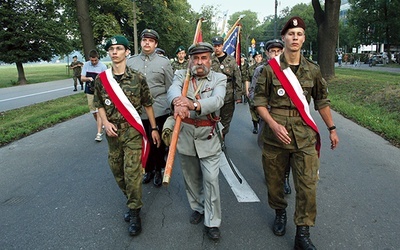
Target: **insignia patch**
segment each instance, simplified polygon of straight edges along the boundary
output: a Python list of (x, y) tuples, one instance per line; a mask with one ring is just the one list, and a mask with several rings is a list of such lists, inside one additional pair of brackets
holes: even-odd
[(285, 90), (282, 88), (278, 89), (277, 92), (278, 96), (284, 96), (285, 94)]
[(108, 99), (106, 99), (105, 102), (105, 104), (109, 106), (110, 104), (111, 106), (111, 101)]
[(220, 65), (220, 69), (224, 69), (224, 65)]

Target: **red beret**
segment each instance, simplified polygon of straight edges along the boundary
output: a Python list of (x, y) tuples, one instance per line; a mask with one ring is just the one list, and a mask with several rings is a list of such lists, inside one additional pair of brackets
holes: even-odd
[(303, 28), (304, 31), (306, 28), (306, 26), (304, 22), (301, 18), (296, 16), (297, 17), (292, 17), (285, 25), (281, 31), (281, 35), (285, 35), (288, 29), (295, 28)]

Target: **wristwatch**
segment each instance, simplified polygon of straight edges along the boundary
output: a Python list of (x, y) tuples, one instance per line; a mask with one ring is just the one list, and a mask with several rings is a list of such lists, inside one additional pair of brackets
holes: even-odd
[(330, 131), (337, 129), (336, 128), (336, 126), (334, 125), (330, 127), (328, 127), (329, 132)]
[(197, 111), (198, 106), (197, 102), (195, 102), (193, 103), (194, 107), (194, 111)]
[(150, 129), (153, 131), (158, 131), (158, 126), (155, 126), (157, 127)]

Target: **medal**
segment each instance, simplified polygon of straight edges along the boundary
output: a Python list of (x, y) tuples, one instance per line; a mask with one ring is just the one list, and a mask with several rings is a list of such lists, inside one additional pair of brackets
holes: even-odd
[(110, 104), (111, 106), (111, 101), (108, 99), (106, 99), (105, 102), (105, 104), (109, 106)]
[(278, 96), (284, 96), (285, 94), (285, 90), (282, 88), (278, 89), (277, 92)]
[(224, 69), (224, 65), (221, 64), (220, 67), (221, 70)]

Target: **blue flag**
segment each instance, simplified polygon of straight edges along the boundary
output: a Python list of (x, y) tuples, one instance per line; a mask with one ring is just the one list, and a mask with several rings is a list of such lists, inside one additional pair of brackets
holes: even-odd
[(225, 40), (223, 47), (223, 51), (228, 54), (236, 58), (236, 60), (238, 63), (239, 66), (240, 64), (240, 37), (239, 39), (240, 31), (240, 27), (239, 25), (235, 27), (235, 28), (228, 36)]

